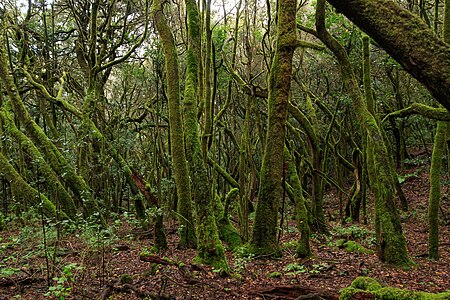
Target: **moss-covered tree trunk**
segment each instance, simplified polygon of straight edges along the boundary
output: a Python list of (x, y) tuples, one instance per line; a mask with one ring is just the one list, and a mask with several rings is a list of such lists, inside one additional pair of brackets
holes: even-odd
[(315, 139), (309, 138), (308, 141), (312, 167), (311, 182), (312, 189), (311, 193), (313, 220), (313, 228), (320, 232), (325, 232), (327, 231), (325, 223), (323, 201), (323, 181), (322, 177), (319, 173), (323, 171), (326, 160), (322, 160), (324, 154), (320, 146), (319, 141), (317, 138), (319, 130), (318, 122), (314, 108), (311, 99), (308, 94), (306, 97), (306, 112), (310, 120), (311, 130), (315, 134)]
[[(40, 206), (44, 213), (49, 216), (57, 216), (56, 206), (43, 194), (38, 192), (37, 190), (28, 184), (9, 162), (8, 158), (4, 156), (4, 154), (0, 152), (0, 172), (8, 181), (11, 186), (12, 193), (15, 198), (19, 201), (27, 201), (33, 205)], [(68, 216), (64, 212), (60, 212), (58, 216), (64, 219), (68, 219)]]
[(127, 162), (122, 156), (119, 151), (112, 142), (107, 139), (97, 127), (94, 122), (79, 110), (62, 98), (62, 88), (58, 93), (57, 97), (51, 96), (44, 86), (34, 81), (32, 75), (25, 71), (24, 72), (29, 82), (40, 91), (43, 96), (52, 103), (62, 107), (79, 119), (84, 121), (91, 140), (96, 142), (105, 146), (105, 149), (110, 156), (114, 159), (125, 176), (127, 182), (132, 192), (137, 197), (134, 197), (135, 205), (141, 207), (136, 210), (144, 210), (141, 195), (142, 194), (151, 205), (156, 203), (150, 193), (142, 186), (138, 186), (138, 176), (130, 167)]
[(278, 15), (277, 36), (275, 55), (272, 62), (269, 79), (268, 112), (268, 123), (265, 148), (260, 176), (260, 185), (255, 220), (252, 231), (251, 246), (251, 251), (260, 254), (278, 254), (280, 250), (277, 239), (277, 218), (279, 202), (282, 197), (283, 159), (286, 119), (291, 83), (292, 59), (297, 42), (296, 29), (296, 0), (279, 0), (277, 10)]
[(420, 18), (403, 8), (394, 1), (388, 0), (326, 0), (374, 39), (389, 54), (397, 61), (414, 77), (425, 86), (444, 107), (450, 110), (450, 56), (450, 49), (447, 44), (440, 39)]
[(340, 65), (343, 78), (344, 84), (353, 101), (353, 105), (359, 122), (364, 130), (367, 137), (366, 151), (369, 180), (372, 188), (375, 193), (375, 219), (376, 235), (378, 246), (378, 254), (381, 260), (395, 264), (400, 264), (409, 263), (409, 259), (407, 254), (406, 241), (402, 231), (399, 215), (396, 207), (394, 181), (392, 166), (382, 132), (377, 123), (376, 118), (369, 112), (366, 102), (361, 93), (351, 65), (346, 52), (342, 45), (327, 32), (325, 25), (325, 0), (318, 0), (316, 11), (316, 25), (318, 36), (324, 43), (335, 55)]
[(169, 111), (170, 136), (172, 159), (173, 161), (174, 175), (177, 191), (178, 201), (178, 210), (181, 229), (180, 236), (179, 247), (191, 247), (195, 246), (195, 233), (193, 223), (192, 212), (191, 191), (189, 179), (189, 175), (185, 151), (183, 123), (181, 113), (181, 108), (178, 66), (178, 57), (173, 36), (163, 12), (161, 1), (155, 0), (153, 3), (152, 13), (163, 47), (165, 59), (165, 63), (167, 82), (167, 91)]
[(5, 132), (18, 142), (24, 149), (31, 159), (38, 173), (45, 179), (44, 183), (49, 191), (57, 195), (62, 211), (72, 218), (76, 216), (76, 209), (75, 204), (71, 196), (60, 182), (56, 173), (50, 167), (42, 156), (40, 152), (33, 143), (23, 132), (19, 130), (15, 124), (9, 109), (6, 108), (10, 102), (6, 102), (2, 108), (0, 108), (0, 118), (5, 127)]
[(245, 114), (239, 150), (239, 186), (240, 190), (239, 205), (239, 228), (242, 239), (247, 242), (249, 238), (249, 225), (248, 221), (249, 213), (249, 205), (251, 189), (251, 177), (252, 175), (250, 167), (250, 162), (251, 156), (250, 151), (250, 130), (251, 108), (251, 104), (253, 100), (253, 96), (247, 95), (246, 98)]
[[(188, 38), (187, 65), (184, 96), (184, 127), (186, 135), (186, 149), (187, 159), (189, 163), (192, 182), (192, 193), (195, 203), (196, 212), (197, 254), (197, 261), (225, 270), (228, 268), (225, 258), (223, 246), (219, 238), (215, 217), (213, 210), (213, 199), (211, 192), (205, 161), (201, 146), (199, 126), (197, 119), (199, 99), (201, 98), (199, 85), (201, 84), (199, 73), (201, 72), (199, 66), (201, 60), (200, 51), (201, 40), (199, 11), (197, 5), (194, 0), (185, 0), (188, 20)], [(205, 85), (205, 89), (211, 88)]]
[[(315, 170), (322, 171), (322, 151), (317, 133), (318, 132), (317, 123), (314, 124), (303, 112), (291, 103), (288, 108), (289, 113), (300, 123), (308, 138), (308, 144), (314, 171)], [(313, 171), (312, 186), (312, 205), (313, 223), (316, 230), (324, 232), (326, 229), (323, 210), (323, 202), (322, 181), (321, 177), (318, 173)], [(306, 101), (311, 103), (308, 106), (313, 110), (310, 98)]]
[(202, 140), (202, 149), (205, 159), (208, 154), (209, 146), (213, 129), (213, 110), (212, 87), (211, 73), (212, 71), (212, 41), (211, 18), (211, 0), (203, 0), (204, 10), (204, 24), (205, 38), (203, 78), (203, 90), (202, 101), (204, 109), (203, 114), (204, 118), (204, 122)]
[(6, 51), (4, 46), (6, 43), (3, 31), (0, 35), (0, 77), (9, 96), (15, 114), (19, 119), (33, 143), (40, 147), (44, 157), (56, 174), (62, 177), (75, 195), (78, 200), (83, 206), (88, 215), (98, 210), (98, 206), (94, 199), (90, 189), (82, 177), (78, 175), (73, 168), (58, 149), (45, 133), (31, 117), (20, 96), (17, 87), (9, 74)]
[(446, 141), (448, 129), (448, 123), (440, 121), (437, 124), (433, 147), (432, 157), (430, 169), (430, 192), (429, 196), (428, 219), (429, 232), (428, 237), (428, 244), (429, 258), (435, 260), (439, 259), (439, 253), (438, 249), (439, 245), (439, 209), (441, 194), (441, 186), (440, 182), (441, 180), (442, 160), (446, 149)]
[[(449, 122), (438, 121), (434, 140), (431, 164), (430, 169), (430, 192), (429, 196), (428, 219), (429, 232), (428, 237), (428, 244), (429, 258), (435, 260), (439, 259), (439, 209), (441, 194), (441, 186), (440, 182), (441, 180), (442, 160), (446, 150), (447, 144), (447, 137), (449, 130)], [(445, 42), (450, 43), (450, 0), (446, 0), (445, 2), (444, 17), (443, 36)]]
[(300, 233), (300, 238), (297, 245), (296, 251), (297, 257), (302, 258), (308, 257), (311, 255), (310, 238), (310, 230), (308, 222), (308, 213), (306, 207), (306, 202), (303, 195), (303, 190), (297, 170), (294, 158), (286, 147), (284, 151), (286, 159), (288, 160), (288, 167), (289, 181), (292, 187), (292, 194), (295, 202), (296, 208), (296, 215), (297, 227)]

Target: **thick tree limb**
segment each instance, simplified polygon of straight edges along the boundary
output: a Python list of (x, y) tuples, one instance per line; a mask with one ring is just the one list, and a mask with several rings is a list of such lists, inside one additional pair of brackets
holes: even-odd
[(446, 109), (450, 111), (450, 47), (436, 36), (432, 30), (416, 16), (401, 7), (391, 0), (326, 0), (375, 40), (382, 48), (404, 67), (406, 71), (424, 85), (431, 93)]
[(426, 118), (433, 119), (441, 121), (450, 121), (450, 113), (446, 109), (440, 108), (436, 108), (428, 106), (424, 104), (418, 103), (414, 103), (408, 107), (388, 114), (383, 120), (384, 123), (388, 118), (394, 117), (401, 118), (411, 115), (418, 114)]

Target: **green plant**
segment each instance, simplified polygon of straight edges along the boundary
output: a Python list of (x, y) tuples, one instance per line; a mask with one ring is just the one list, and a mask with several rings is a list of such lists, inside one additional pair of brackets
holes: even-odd
[(286, 275), (296, 276), (297, 275), (301, 273), (307, 273), (308, 271), (308, 269), (303, 265), (301, 265), (297, 263), (290, 263), (292, 264), (288, 264), (285, 268), (284, 266), (283, 271), (287, 272)]
[(360, 226), (353, 224), (349, 226), (338, 226), (333, 229), (332, 234), (335, 237), (342, 240), (336, 241), (336, 246), (340, 247), (344, 243), (349, 240), (353, 241), (357, 241), (367, 246), (373, 245), (376, 241), (374, 232), (362, 226)]
[(131, 284), (133, 281), (133, 279), (131, 275), (127, 274), (122, 274), (120, 277), (120, 282), (123, 284)]
[(79, 266), (75, 263), (70, 263), (64, 267), (62, 273), (60, 277), (53, 277), (54, 285), (49, 287), (49, 292), (46, 293), (45, 296), (52, 296), (56, 297), (61, 300), (63, 300), (70, 296), (70, 293), (72, 289), (71, 285), (74, 281), (74, 275), (73, 271), (80, 270), (84, 267)]
[(235, 258), (233, 264), (233, 269), (236, 273), (240, 273), (245, 269), (246, 265), (254, 259), (255, 255), (251, 253), (240, 255), (239, 253), (235, 253)]
[(320, 273), (329, 269), (330, 267), (330, 265), (324, 262), (324, 263), (317, 264), (313, 264), (311, 269), (309, 271), (310, 274), (316, 274), (316, 275)]
[(81, 226), (81, 234), (77, 235), (83, 239), (86, 244), (94, 248), (99, 248), (112, 245), (117, 242), (119, 238), (116, 233), (116, 226), (109, 226), (104, 228), (99, 224), (92, 222), (86, 221)]
[(400, 184), (404, 183), (407, 179), (412, 178), (418, 178), (418, 175), (423, 172), (423, 167), (416, 169), (415, 172), (411, 173), (407, 173), (403, 175), (398, 174), (397, 177)]
[(0, 269), (0, 277), (9, 277), (18, 273), (21, 271), (19, 268), (15, 268), (3, 267), (3, 265)]

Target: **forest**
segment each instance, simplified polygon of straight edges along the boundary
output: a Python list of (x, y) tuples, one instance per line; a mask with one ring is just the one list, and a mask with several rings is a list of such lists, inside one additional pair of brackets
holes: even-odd
[(0, 299), (392, 299), (450, 299), (450, 0), (0, 0)]

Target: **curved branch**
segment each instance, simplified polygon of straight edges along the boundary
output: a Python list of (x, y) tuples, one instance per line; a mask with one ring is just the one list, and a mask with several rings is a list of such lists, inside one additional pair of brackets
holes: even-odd
[(412, 115), (420, 115), (426, 118), (431, 119), (442, 121), (450, 121), (450, 114), (448, 110), (443, 108), (437, 108), (431, 107), (427, 105), (419, 103), (413, 103), (412, 105), (406, 108), (387, 114), (383, 120), (384, 123), (388, 118), (403, 118)]
[(425, 86), (437, 100), (450, 111), (450, 46), (444, 42), (424, 23), (417, 17), (391, 0), (326, 0), (375, 40), (383, 49), (405, 68), (405, 70)]

